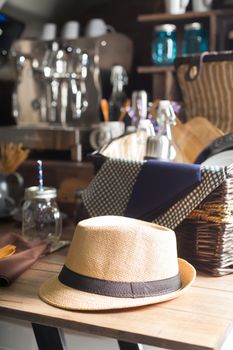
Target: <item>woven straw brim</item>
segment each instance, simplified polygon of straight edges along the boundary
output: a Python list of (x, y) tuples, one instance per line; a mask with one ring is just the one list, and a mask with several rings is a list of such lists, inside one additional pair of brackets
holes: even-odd
[(71, 310), (106, 310), (128, 308), (163, 302), (177, 297), (183, 294), (195, 279), (196, 272), (192, 265), (183, 259), (179, 259), (179, 267), (182, 284), (182, 288), (174, 292), (163, 295), (151, 297), (131, 298), (124, 298), (104, 296), (80, 291), (66, 286), (59, 281), (57, 277), (54, 277), (45, 282), (39, 289), (39, 297), (45, 302), (56, 307)]

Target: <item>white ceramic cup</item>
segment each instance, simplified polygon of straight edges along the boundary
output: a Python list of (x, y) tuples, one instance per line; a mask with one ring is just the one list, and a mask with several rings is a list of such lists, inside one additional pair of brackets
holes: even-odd
[(41, 40), (54, 40), (56, 37), (57, 31), (57, 27), (55, 23), (45, 23), (43, 26), (41, 34)]
[(113, 122), (104, 123), (104, 122), (100, 123), (99, 127), (93, 130), (90, 135), (90, 139), (89, 139), (91, 147), (95, 150), (110, 142), (111, 140), (120, 136), (124, 134), (125, 130), (125, 124), (122, 122), (115, 121)]
[(213, 0), (192, 0), (192, 10), (196, 12), (200, 12), (209, 11), (211, 8)]
[(178, 14), (185, 13), (186, 9), (187, 5), (188, 7), (189, 0), (165, 0), (165, 8), (167, 13), (176, 14)]
[(104, 20), (100, 18), (93, 18), (95, 19), (91, 19), (87, 24), (85, 28), (85, 36), (88, 37), (97, 37), (106, 34), (107, 32), (111, 32), (115, 29), (111, 26), (107, 24), (106, 24)]
[(80, 25), (78, 21), (67, 21), (63, 26), (61, 32), (61, 38), (66, 39), (71, 39), (69, 40), (75, 39), (79, 37), (80, 27)]

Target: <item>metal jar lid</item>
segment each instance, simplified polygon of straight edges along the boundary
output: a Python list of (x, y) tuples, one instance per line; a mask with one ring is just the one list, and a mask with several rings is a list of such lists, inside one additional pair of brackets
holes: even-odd
[(201, 23), (197, 22), (192, 22), (194, 23), (189, 23), (184, 26), (184, 29), (187, 30), (200, 30), (202, 27)]
[(38, 186), (33, 186), (25, 189), (25, 194), (24, 196), (26, 200), (31, 199), (48, 199), (46, 200), (52, 199), (57, 197), (57, 191), (55, 188), (51, 187), (44, 187), (43, 191), (42, 189), (41, 191)]
[(160, 24), (162, 25), (158, 25), (154, 27), (154, 30), (157, 32), (174, 32), (176, 30), (176, 26), (173, 24)]
[(146, 151), (145, 158), (152, 158), (165, 160), (170, 161), (170, 149), (171, 145), (170, 141), (166, 135), (162, 135), (159, 137), (155, 135), (156, 136), (151, 136), (147, 138)]
[(132, 94), (132, 107), (134, 114), (138, 119), (147, 117), (147, 105), (148, 99), (147, 92), (144, 90), (134, 90)]
[(114, 83), (114, 81), (118, 79), (123, 81), (123, 82), (125, 86), (128, 82), (128, 78), (127, 73), (125, 69), (122, 65), (113, 65), (111, 69), (111, 75), (110, 79), (112, 84)]

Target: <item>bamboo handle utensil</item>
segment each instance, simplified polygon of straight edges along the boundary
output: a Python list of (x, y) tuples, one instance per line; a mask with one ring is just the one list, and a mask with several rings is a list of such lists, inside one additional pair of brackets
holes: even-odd
[(131, 103), (130, 99), (127, 99), (124, 104), (121, 112), (119, 116), (118, 121), (123, 121), (127, 113)]
[(103, 113), (104, 122), (108, 122), (109, 120), (109, 108), (108, 101), (105, 99), (101, 99), (100, 105), (101, 107), (102, 115)]

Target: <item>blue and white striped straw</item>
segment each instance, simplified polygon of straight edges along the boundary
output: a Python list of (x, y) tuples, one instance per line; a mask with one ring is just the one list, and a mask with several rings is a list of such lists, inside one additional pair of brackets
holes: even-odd
[(42, 162), (41, 160), (37, 160), (38, 167), (39, 183), (39, 190), (43, 191), (44, 187), (43, 189), (43, 175)]

